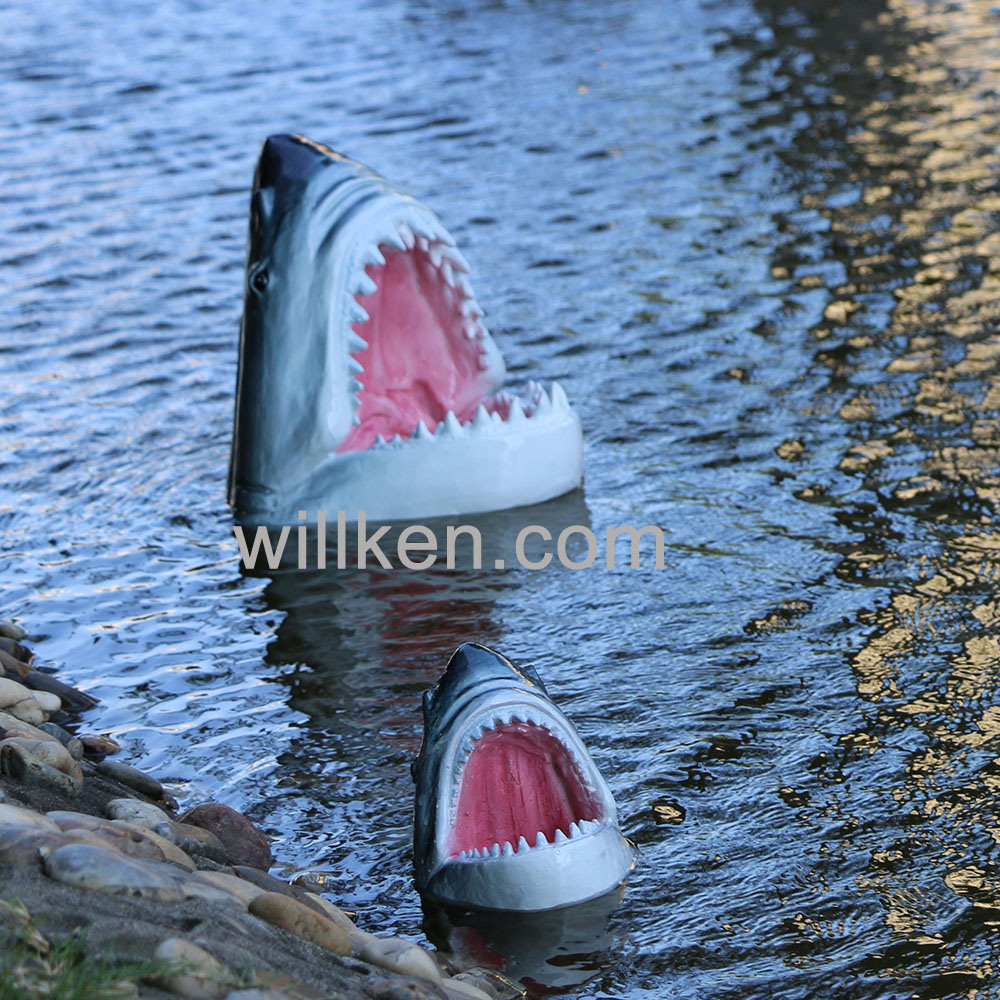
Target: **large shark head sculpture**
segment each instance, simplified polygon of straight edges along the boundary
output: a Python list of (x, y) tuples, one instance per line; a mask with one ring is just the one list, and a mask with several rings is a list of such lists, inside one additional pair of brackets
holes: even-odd
[(493, 910), (538, 911), (567, 906), (600, 896), (619, 885), (634, 865), (635, 850), (619, 831), (613, 797), (569, 719), (551, 702), (538, 675), (482, 645), (467, 642), (455, 652), (437, 686), (424, 695), (424, 737), (413, 771), (416, 787), (414, 826), (415, 881), (420, 892), (442, 903)]
[(467, 277), (468, 266), (434, 212), (366, 167), (300, 135), (276, 135), (265, 140), (253, 184), (229, 497), (240, 520), (282, 524), (298, 520), (298, 511), (341, 510), (352, 520), (358, 511), (379, 520), (488, 511), (544, 501), (578, 486), (582, 479), (582, 438), (579, 420), (557, 383), (548, 389), (531, 382), (519, 396), (503, 390), (505, 364), (485, 325)]

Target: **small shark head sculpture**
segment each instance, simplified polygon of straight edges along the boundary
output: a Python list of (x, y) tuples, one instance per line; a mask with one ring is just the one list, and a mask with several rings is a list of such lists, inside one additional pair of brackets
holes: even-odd
[(573, 905), (602, 895), (620, 884), (634, 866), (635, 850), (618, 830), (616, 803), (569, 719), (551, 702), (538, 675), (480, 644), (465, 643), (454, 654), (437, 686), (424, 694), (424, 738), (412, 770), (416, 784), (414, 828), (415, 877), (418, 890), (441, 903), (492, 910), (537, 911)]
[(297, 521), (298, 511), (343, 510), (351, 520), (359, 510), (378, 520), (489, 511), (544, 501), (574, 488), (582, 482), (582, 438), (579, 420), (557, 383), (548, 389), (531, 382), (520, 396), (502, 390), (506, 367), (487, 329), (467, 277), (468, 266), (434, 212), (368, 168), (300, 135), (275, 135), (265, 141), (254, 178), (229, 489), (230, 501), (242, 521), (277, 524)]

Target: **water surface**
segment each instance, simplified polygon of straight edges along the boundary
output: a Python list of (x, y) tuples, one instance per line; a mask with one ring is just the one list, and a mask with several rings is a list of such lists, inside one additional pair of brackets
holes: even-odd
[[(103, 701), (86, 726), (117, 733), (134, 761), (166, 777), (185, 802), (212, 795), (246, 811), (273, 836), (281, 873), (308, 873), (370, 928), (444, 941), (410, 885), (410, 760), (419, 743), (419, 697), (459, 641), (477, 638), (536, 665), (599, 759), (643, 858), (621, 907), (572, 927), (533, 929), (535, 949), (496, 928), (459, 930), (452, 945), (485, 935), (519, 974), (586, 998), (995, 996), (1000, 692), (998, 346), (1000, 39), (992, 6), (899, 0), (842, 4), (631, 0), (299, 3), (271, 8), (181, 3), (53, 3), (0, 9), (3, 167), (0, 195), (3, 608), (46, 636), (38, 650)], [(665, 569), (241, 573), (225, 498), (250, 173), (264, 136), (300, 130), (372, 165), (431, 203), (459, 241), (513, 378), (560, 379), (584, 420), (587, 482), (567, 508), (592, 525), (657, 522), (668, 533)]]

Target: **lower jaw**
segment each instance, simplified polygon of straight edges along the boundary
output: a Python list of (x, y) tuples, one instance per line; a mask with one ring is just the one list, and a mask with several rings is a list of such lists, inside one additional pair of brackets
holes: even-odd
[(606, 826), (600, 831), (567, 843), (555, 844), (514, 855), (468, 861), (448, 860), (428, 877), (425, 884), (417, 884), (420, 891), (443, 904), (501, 911), (540, 911), (574, 905), (603, 895), (616, 887), (627, 877), (635, 863), (635, 849), (614, 826)]
[[(237, 509), (242, 523), (275, 525), (315, 522), (317, 511), (324, 510), (328, 521), (336, 519), (336, 511), (344, 510), (346, 521), (356, 521), (360, 511), (370, 521), (386, 521), (480, 513), (545, 502), (581, 485), (583, 473), (582, 434), (578, 417), (569, 409), (557, 417), (522, 419), (517, 425), (467, 437), (418, 439), (327, 457), (296, 487), (264, 493), (237, 488)], [(306, 510), (307, 522), (299, 519), (300, 510)]]

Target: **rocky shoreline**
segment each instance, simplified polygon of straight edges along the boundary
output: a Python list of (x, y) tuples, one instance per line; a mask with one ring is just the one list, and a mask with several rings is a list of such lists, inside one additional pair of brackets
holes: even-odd
[(0, 999), (43, 996), (81, 1000), (184, 997), (217, 1000), (505, 1000), (526, 995), (520, 987), (489, 969), (459, 970), (444, 957), (405, 939), (368, 934), (327, 898), (267, 874), (272, 861), (268, 838), (245, 817), (221, 803), (203, 803), (183, 812), (155, 778), (113, 757), (119, 749), (111, 738), (85, 732), (81, 718), (94, 701), (45, 670), (32, 668), (33, 655), (19, 626), (0, 621)]

